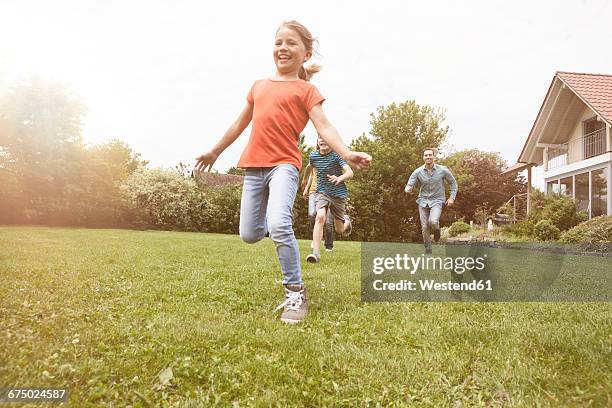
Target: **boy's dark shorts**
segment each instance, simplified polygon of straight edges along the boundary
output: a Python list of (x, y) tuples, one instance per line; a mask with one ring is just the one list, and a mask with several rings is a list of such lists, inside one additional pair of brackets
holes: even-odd
[(340, 220), (344, 222), (345, 208), (345, 199), (328, 195), (324, 193), (317, 192), (315, 197), (316, 209), (317, 211), (322, 208), (328, 208), (331, 212), (334, 218)]

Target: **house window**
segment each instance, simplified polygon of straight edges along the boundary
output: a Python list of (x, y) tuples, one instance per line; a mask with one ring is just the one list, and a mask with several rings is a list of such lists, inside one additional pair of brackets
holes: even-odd
[(605, 122), (597, 120), (597, 116), (583, 122), (583, 159), (587, 159), (604, 153), (606, 150), (606, 141)]
[(591, 197), (592, 209), (591, 216), (594, 217), (607, 214), (607, 178), (605, 169), (598, 169), (591, 172)]
[(560, 192), (559, 185), (559, 181), (557, 180), (553, 180), (555, 181), (549, 181), (547, 184), (547, 195), (551, 196), (552, 195), (558, 195)]
[(560, 181), (560, 193), (565, 196), (569, 197), (573, 197), (573, 178), (571, 175), (570, 177), (562, 178)]
[(589, 173), (587, 172), (575, 176), (575, 199), (577, 203), (579, 210), (589, 212)]

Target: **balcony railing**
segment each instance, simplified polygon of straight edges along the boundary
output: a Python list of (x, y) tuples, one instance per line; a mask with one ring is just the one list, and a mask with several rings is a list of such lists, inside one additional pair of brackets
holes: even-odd
[(550, 149), (548, 155), (548, 169), (555, 169), (576, 162), (600, 155), (606, 152), (606, 127), (580, 137), (573, 139), (563, 144), (560, 148), (554, 149)]
[(582, 137), (583, 141), (582, 145), (583, 147), (583, 155), (582, 159), (586, 159), (602, 154), (606, 152), (606, 132), (605, 127), (586, 135)]

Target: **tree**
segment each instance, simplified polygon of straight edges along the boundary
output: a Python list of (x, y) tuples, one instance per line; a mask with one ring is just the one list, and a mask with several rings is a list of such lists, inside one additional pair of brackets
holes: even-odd
[(83, 152), (81, 129), (82, 118), (86, 107), (61, 84), (48, 83), (36, 77), (32, 80), (15, 84), (4, 91), (0, 98), (0, 149), (2, 153), (0, 163), (0, 167), (3, 174), (0, 178), (16, 181), (17, 185), (11, 184), (15, 190), (1, 198), (0, 206), (14, 211), (1, 214), (3, 222), (27, 221), (40, 222), (42, 214), (57, 215), (65, 208), (65, 194), (73, 175), (78, 174)]
[(475, 219), (475, 210), (480, 207), (489, 214), (493, 213), (514, 195), (526, 192), (526, 185), (524, 179), (510, 174), (506, 175), (501, 174), (507, 163), (498, 153), (485, 152), (475, 149), (469, 149), (453, 153), (440, 162), (448, 167), (456, 178), (458, 185), (458, 192), (457, 199), (454, 205), (443, 212), (443, 221), (448, 222), (456, 219), (463, 218), (467, 221)]
[(49, 83), (36, 78), (29, 81), (16, 84), (0, 92), (0, 185), (2, 189), (0, 196), (0, 222), (19, 223), (25, 222), (70, 225), (103, 226), (116, 226), (122, 223), (123, 212), (119, 184), (138, 168), (146, 163), (123, 141), (113, 140), (105, 144), (88, 148), (83, 145), (81, 133), (81, 121), (86, 109), (84, 105), (61, 84)]
[(408, 195), (403, 191), (410, 173), (422, 164), (422, 153), (424, 148), (429, 147), (438, 148), (447, 137), (448, 127), (443, 125), (445, 113), (441, 110), (418, 104), (412, 100), (397, 104), (393, 103), (386, 107), (380, 107), (376, 113), (371, 115), (371, 138), (363, 134), (351, 144), (353, 150), (369, 152), (373, 158), (373, 164), (369, 170), (356, 172), (354, 178), (349, 184), (349, 201), (351, 215), (354, 219), (354, 233), (350, 238), (365, 241), (411, 241), (419, 239), (420, 233), (418, 210), (414, 195)]
[(124, 208), (120, 184), (138, 169), (145, 166), (147, 162), (140, 159), (140, 154), (136, 153), (125, 142), (114, 139), (104, 144), (93, 146), (84, 151), (84, 164), (80, 168), (78, 179), (74, 177), (70, 195), (68, 199), (73, 209), (73, 221), (80, 225), (93, 226), (118, 226), (126, 223), (127, 209)]

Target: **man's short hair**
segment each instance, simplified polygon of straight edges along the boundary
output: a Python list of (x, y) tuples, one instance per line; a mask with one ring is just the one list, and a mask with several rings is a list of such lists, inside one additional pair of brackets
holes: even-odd
[(431, 151), (434, 156), (435, 154), (436, 153), (434, 148), (428, 148), (430, 147), (426, 148), (423, 151), (423, 155), (424, 155), (426, 151)]

